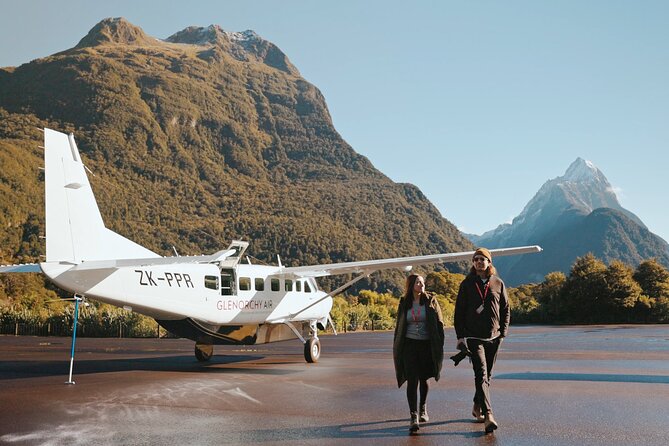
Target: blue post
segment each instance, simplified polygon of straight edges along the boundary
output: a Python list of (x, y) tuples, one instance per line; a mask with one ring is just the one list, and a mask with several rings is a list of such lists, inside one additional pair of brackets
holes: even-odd
[(74, 384), (76, 383), (72, 380), (73, 366), (75, 350), (76, 336), (78, 317), (78, 312), (79, 302), (81, 298), (75, 295), (74, 300), (75, 298), (75, 309), (73, 327), (72, 341), (71, 350), (71, 357), (69, 373), (69, 379), (65, 384)]

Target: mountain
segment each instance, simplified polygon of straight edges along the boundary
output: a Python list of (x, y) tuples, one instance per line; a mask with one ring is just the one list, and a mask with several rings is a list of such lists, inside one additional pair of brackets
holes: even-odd
[(576, 258), (590, 252), (607, 263), (616, 259), (634, 265), (652, 256), (665, 265), (669, 265), (669, 245), (661, 238), (651, 233), (638, 217), (621, 206), (612, 187), (602, 172), (592, 162), (577, 158), (569, 167), (563, 176), (547, 181), (519, 214), (510, 224), (504, 224), (480, 236), (468, 235), (475, 244), (492, 248), (528, 244), (540, 244), (545, 251), (531, 259), (519, 258), (503, 258), (495, 262), (501, 274), (510, 285), (541, 281), (547, 272), (560, 271), (567, 273)]
[[(344, 141), (334, 128), (322, 93), (305, 79), (279, 48), (251, 31), (229, 33), (216, 26), (187, 28), (163, 40), (154, 38), (121, 17), (100, 21), (74, 48), (15, 67), (0, 68), (0, 263), (37, 260), (45, 250), (39, 235), (44, 233), (41, 138), (38, 128), (45, 126), (75, 134), (107, 227), (164, 255), (171, 255), (175, 246), (181, 255), (214, 252), (236, 238), (252, 241), (248, 252), (261, 261), (276, 263), (277, 253), (287, 265), (348, 261), (472, 249), (472, 244), (411, 184), (395, 184)], [(403, 277), (399, 273), (365, 284), (372, 288), (396, 287)], [(449, 265), (453, 271), (463, 271), (465, 265)]]

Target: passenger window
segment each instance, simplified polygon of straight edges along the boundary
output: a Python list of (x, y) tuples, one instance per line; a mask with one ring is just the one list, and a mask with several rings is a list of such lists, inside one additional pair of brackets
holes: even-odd
[(263, 291), (264, 289), (264, 279), (262, 278), (255, 278), (255, 290), (258, 291)]
[(301, 292), (302, 291), (301, 287), (302, 283), (301, 281), (296, 281), (295, 284), (296, 290), (297, 292)]
[(311, 289), (308, 282), (305, 282), (304, 284), (304, 288), (306, 293), (310, 293), (311, 291)]
[(274, 291), (280, 291), (280, 283), (279, 279), (275, 278), (272, 278), (271, 281), (271, 290)]
[(293, 287), (293, 281), (289, 279), (286, 279), (285, 282), (285, 291), (292, 291)]
[(216, 276), (210, 276), (208, 275), (204, 277), (204, 283), (205, 287), (211, 289), (218, 290), (218, 284), (219, 286), (218, 277)]
[(242, 291), (246, 291), (251, 290), (251, 282), (250, 278), (246, 277), (240, 277), (239, 280), (239, 289)]

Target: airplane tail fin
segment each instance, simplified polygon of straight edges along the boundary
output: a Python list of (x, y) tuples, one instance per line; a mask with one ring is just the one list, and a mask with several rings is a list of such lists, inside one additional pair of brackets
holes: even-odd
[(73, 136), (44, 128), (45, 145), (45, 192), (46, 214), (46, 262), (61, 261), (76, 263), (84, 261), (160, 257), (159, 255), (127, 239), (105, 227)]

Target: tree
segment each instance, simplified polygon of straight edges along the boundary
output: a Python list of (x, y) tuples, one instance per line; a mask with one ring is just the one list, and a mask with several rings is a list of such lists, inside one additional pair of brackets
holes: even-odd
[(620, 261), (614, 259), (604, 273), (604, 278), (605, 288), (599, 300), (600, 311), (598, 311), (598, 317), (600, 322), (630, 322), (633, 318), (633, 310), (642, 295), (642, 290), (638, 283), (634, 281), (632, 268)]
[(426, 290), (434, 294), (441, 308), (445, 326), (452, 326), (454, 317), (455, 303), (460, 284), (465, 277), (463, 274), (455, 273), (451, 273), (447, 271), (439, 271), (426, 274)]
[(639, 264), (633, 276), (634, 280), (640, 285), (645, 295), (651, 298), (656, 299), (664, 297), (669, 297), (669, 271), (666, 269), (654, 259), (650, 259)]
[(562, 298), (562, 292), (567, 279), (564, 273), (560, 272), (551, 272), (545, 276), (544, 280), (539, 286), (536, 294), (539, 307), (538, 311), (540, 316), (540, 321), (546, 323), (554, 323), (559, 321), (565, 313)]
[(393, 328), (395, 324), (395, 319), (391, 316), (389, 307), (384, 305), (373, 304), (373, 305), (368, 306), (368, 313), (370, 321), (373, 325), (366, 328), (373, 328), (377, 330), (385, 330)]
[(562, 315), (563, 322), (580, 323), (591, 323), (600, 321), (600, 303), (604, 297), (605, 288), (606, 290), (604, 275), (607, 269), (606, 265), (595, 257), (591, 252), (584, 256), (577, 258), (573, 265), (568, 278), (562, 291), (561, 300), (564, 304)]
[(648, 296), (648, 305), (650, 305), (650, 313), (649, 320), (654, 322), (665, 323), (669, 322), (669, 271), (666, 269), (654, 259), (650, 259), (643, 262), (638, 266), (633, 276), (642, 288), (644, 295)]
[(369, 308), (361, 304), (357, 304), (350, 307), (348, 312), (349, 324), (349, 328), (352, 330), (357, 330), (366, 328), (365, 323), (369, 321)]
[(508, 291), (511, 309), (511, 320), (520, 323), (537, 322), (539, 312), (538, 310), (539, 304), (535, 296), (539, 286), (535, 284), (528, 284), (526, 285), (522, 285), (516, 288), (509, 288)]
[(651, 311), (652, 317), (652, 321), (658, 323), (669, 323), (669, 297), (661, 297), (656, 300)]
[(453, 273), (446, 271), (441, 271), (435, 272), (428, 273), (425, 280), (426, 284), (426, 289), (430, 292), (443, 296), (450, 299), (454, 302), (458, 292), (460, 284), (465, 277), (463, 274)]
[(333, 300), (333, 305), (330, 314), (335, 326), (338, 330), (347, 329), (348, 320), (347, 311), (348, 303), (343, 297), (339, 296), (335, 296)]

